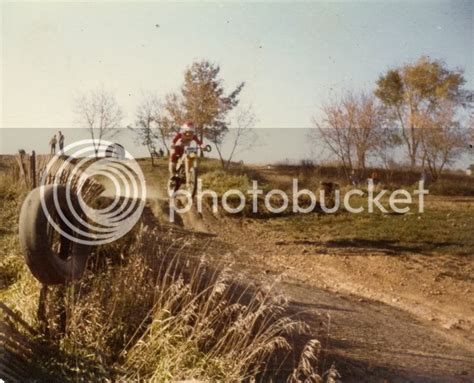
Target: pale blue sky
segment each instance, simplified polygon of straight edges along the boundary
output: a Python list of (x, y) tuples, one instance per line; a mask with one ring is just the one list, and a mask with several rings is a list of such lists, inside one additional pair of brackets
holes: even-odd
[[(473, 47), (473, 1), (347, 2), (263, 3), (99, 3), (40, 2), (36, 3), (2, 3), (2, 32), (1, 125), (5, 128), (45, 127), (56, 129), (74, 126), (72, 103), (75, 95), (92, 88), (102, 87), (113, 91), (126, 112), (126, 122), (133, 120), (134, 109), (143, 92), (154, 91), (161, 95), (179, 89), (185, 68), (195, 60), (204, 58), (220, 64), (222, 76), (229, 89), (244, 80), (247, 84), (242, 94), (242, 102), (252, 104), (259, 120), (258, 127), (296, 128), (310, 126), (311, 118), (331, 95), (337, 95), (346, 90), (372, 89), (378, 76), (392, 66), (415, 60), (423, 55), (445, 60), (450, 68), (463, 67), (469, 88), (474, 86)], [(304, 145), (305, 135), (285, 130), (284, 139), (274, 143), (281, 158), (303, 157), (300, 147)], [(1, 142), (1, 152), (12, 152), (22, 145), (13, 142), (10, 133), (8, 142)]]

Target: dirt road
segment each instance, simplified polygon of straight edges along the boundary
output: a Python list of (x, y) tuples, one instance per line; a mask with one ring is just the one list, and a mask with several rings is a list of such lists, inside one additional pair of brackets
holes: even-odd
[[(459, 311), (466, 304), (450, 305), (448, 301), (461, 293), (454, 289), (446, 296), (446, 306), (436, 307), (436, 300), (422, 300), (423, 295), (414, 291), (416, 286), (421, 287), (425, 282), (434, 283), (428, 278), (430, 273), (416, 273), (410, 276), (398, 261), (382, 259), (380, 254), (359, 254), (355, 257), (350, 256), (353, 249), (339, 249), (337, 256), (322, 244), (316, 246), (320, 251), (320, 261), (315, 261), (316, 250), (311, 242), (292, 242), (291, 238), (277, 238), (256, 221), (231, 218), (213, 214), (207, 209), (202, 215), (193, 210), (178, 217), (174, 224), (196, 232), (209, 232), (218, 235), (213, 239), (209, 239), (209, 252), (217, 254), (226, 252), (233, 261), (234, 269), (256, 283), (275, 284), (275, 290), (289, 298), (291, 310), (307, 322), (316, 336), (323, 341), (325, 352), (322, 368), (328, 368), (333, 360), (344, 377), (343, 381), (396, 382), (470, 382), (474, 380), (474, 349), (472, 345), (471, 308)], [(162, 187), (153, 186), (149, 194), (148, 205), (159, 224), (168, 224), (168, 202)], [(399, 277), (391, 278), (382, 274), (389, 269)], [(449, 322), (449, 310), (454, 307), (453, 322)], [(409, 265), (414, 263), (412, 259), (405, 257), (401, 260)], [(408, 287), (397, 284), (402, 279)], [(377, 269), (380, 263), (385, 264), (385, 268)]]
[[(459, 320), (464, 325), (470, 321), (459, 314), (454, 325), (447, 325), (437, 317), (425, 317), (439, 313), (445, 317), (450, 305), (437, 311), (431, 309), (433, 302), (429, 301), (424, 305), (420, 294), (404, 295), (392, 283), (395, 279), (386, 278), (382, 275), (375, 279), (372, 272), (377, 259), (367, 255), (357, 257), (358, 267), (351, 268), (351, 263), (341, 266), (348, 254), (342, 256), (323, 254), (328, 259), (317, 262), (307, 260), (312, 256), (299, 245), (281, 246), (273, 234), (262, 229), (258, 223), (227, 218), (214, 219), (207, 217), (208, 227), (211, 231), (218, 233), (220, 239), (232, 245), (237, 255), (246, 264), (249, 274), (253, 274), (257, 268), (266, 275), (283, 276), (279, 288), (292, 302), (294, 308), (315, 310), (318, 314), (305, 316), (305, 320), (324, 337), (330, 316), (328, 353), (343, 363), (342, 368), (346, 374), (344, 381), (412, 381), (469, 382), (474, 379), (474, 355), (471, 327), (460, 327)], [(419, 278), (417, 287), (427, 278), (427, 274), (416, 274)], [(413, 294), (415, 281), (407, 281)], [(357, 269), (361, 274), (358, 278), (351, 278)], [(389, 265), (393, 273), (402, 272)], [(456, 295), (456, 289), (449, 294)]]

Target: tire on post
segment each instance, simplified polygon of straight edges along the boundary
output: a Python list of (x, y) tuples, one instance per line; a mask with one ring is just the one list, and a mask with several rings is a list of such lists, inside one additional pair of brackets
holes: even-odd
[[(31, 272), (43, 284), (64, 284), (81, 277), (84, 271), (91, 247), (73, 240), (79, 236), (60, 216), (55, 203), (54, 193), (57, 193), (57, 206), (73, 227), (85, 229), (72, 214), (72, 208), (81, 217), (81, 210), (77, 195), (71, 191), (67, 191), (66, 187), (62, 185), (46, 185), (33, 189), (27, 196), (22, 206), (19, 221), (19, 238), (25, 260)], [(56, 231), (48, 220), (48, 214), (55, 223), (73, 239), (70, 239)], [(42, 197), (46, 209), (43, 209), (41, 201)], [(70, 205), (66, 199), (69, 193)], [(43, 197), (40, 188), (44, 188)]]

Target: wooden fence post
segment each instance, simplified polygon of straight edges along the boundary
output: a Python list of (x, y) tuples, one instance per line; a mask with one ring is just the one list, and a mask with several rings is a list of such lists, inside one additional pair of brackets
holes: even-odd
[(36, 187), (36, 155), (34, 149), (30, 158), (30, 169), (31, 185), (31, 189), (37, 188)]

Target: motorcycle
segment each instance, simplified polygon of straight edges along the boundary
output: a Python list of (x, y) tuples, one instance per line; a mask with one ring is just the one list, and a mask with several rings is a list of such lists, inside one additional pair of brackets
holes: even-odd
[(170, 197), (179, 190), (182, 185), (186, 185), (186, 190), (190, 193), (191, 197), (194, 197), (197, 189), (198, 167), (199, 149), (206, 153), (211, 151), (211, 145), (207, 145), (201, 149), (197, 147), (190, 146), (185, 148), (183, 154), (178, 160), (176, 168), (176, 175), (171, 177), (168, 182), (168, 193)]

